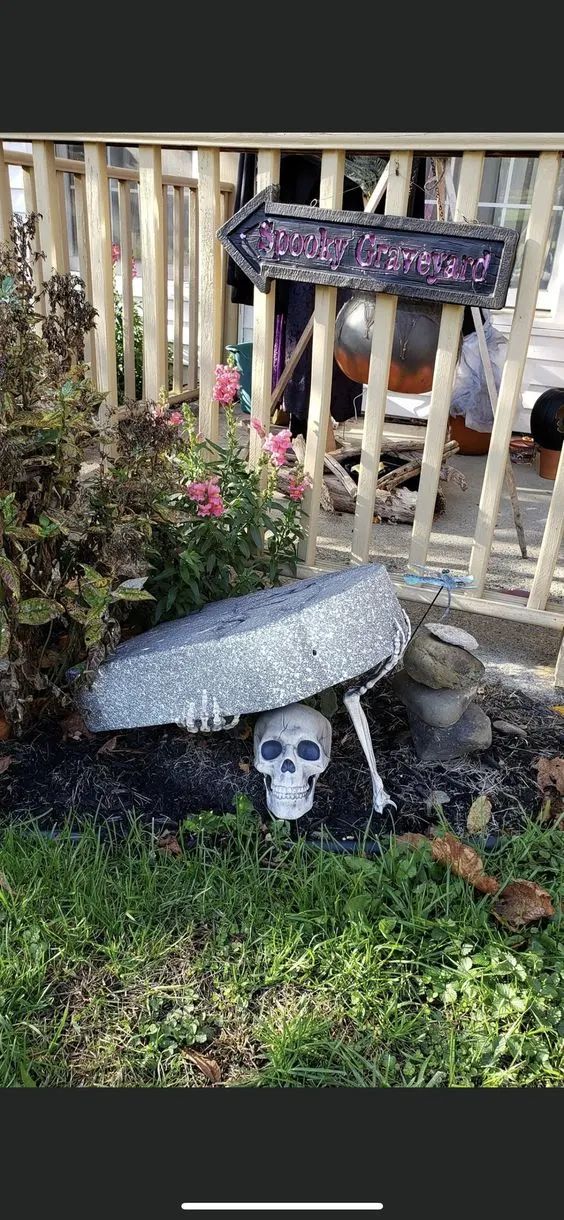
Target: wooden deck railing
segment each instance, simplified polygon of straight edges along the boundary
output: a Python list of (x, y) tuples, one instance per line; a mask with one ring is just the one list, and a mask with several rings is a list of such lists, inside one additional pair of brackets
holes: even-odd
[[(200, 430), (213, 440), (218, 436), (218, 410), (212, 399), (213, 370), (223, 355), (227, 301), (224, 254), (215, 234), (232, 207), (232, 184), (220, 182), (220, 150), (258, 150), (258, 189), (278, 180), (280, 151), (313, 149), (322, 153), (319, 206), (341, 207), (345, 152), (387, 153), (393, 170), (388, 178), (385, 208), (392, 215), (406, 214), (413, 155), (443, 156), (463, 153), (454, 217), (462, 223), (475, 218), (485, 161), (488, 155), (535, 156), (537, 167), (505, 363), (473, 535), (469, 569), (476, 587), (452, 598), (456, 608), (564, 630), (564, 610), (549, 599), (564, 526), (564, 449), (556, 478), (535, 577), (527, 601), (487, 589), (487, 580), (508, 452), (544, 264), (564, 138), (562, 133), (36, 133), (2, 133), (2, 140), (33, 140), (33, 155), (6, 152), (0, 162), (0, 237), (6, 230), (11, 205), (6, 166), (15, 162), (23, 167), (27, 206), (43, 213), (39, 238), (48, 258), (44, 273), (69, 266), (60, 184), (64, 174), (74, 175), (81, 272), (99, 316), (92, 364), (99, 384), (108, 390), (108, 413), (117, 405), (108, 179), (118, 179), (122, 257), (127, 261), (131, 244), (130, 187), (138, 181), (142, 248), (145, 395), (156, 398), (167, 379), (164, 246), (166, 227), (163, 192), (174, 191), (174, 391), (192, 390), (199, 384)], [(376, 484), (383, 433), (397, 298), (387, 294), (377, 297), (353, 535), (347, 562), (362, 562), (377, 555), (377, 534), (373, 529)], [(307, 531), (301, 553), (302, 573), (318, 570), (317, 545), (325, 440), (329, 421), (336, 296), (334, 287), (316, 286), (313, 322), (311, 386), (305, 464), (313, 484), (306, 501)], [(426, 563), (461, 331), (463, 308), (443, 305), (418, 499), (407, 561)], [(266, 425), (270, 422), (274, 295), (254, 292), (253, 411)], [(161, 147), (198, 149), (198, 180), (162, 176)], [(186, 382), (182, 374), (184, 250), (184, 192), (189, 192), (189, 322), (190, 354)], [(139, 148), (139, 171), (108, 166), (106, 149), (110, 142)], [(126, 383), (133, 386), (132, 345), (132, 297), (124, 278), (124, 328), (127, 334)], [(85, 142), (85, 163), (55, 158), (54, 142)], [(406, 600), (428, 601), (432, 593), (398, 583), (398, 590)], [(564, 685), (564, 649), (560, 652), (556, 677)], [(258, 458), (257, 438), (251, 438), (250, 461)], [(196, 338), (199, 311), (199, 377)]]

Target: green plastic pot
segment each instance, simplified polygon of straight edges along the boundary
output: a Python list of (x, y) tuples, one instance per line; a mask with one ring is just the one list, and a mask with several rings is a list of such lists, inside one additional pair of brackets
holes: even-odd
[(239, 397), (240, 405), (245, 412), (250, 413), (251, 409), (252, 377), (252, 359), (253, 343), (243, 343), (241, 344), (226, 346), (226, 351), (235, 357), (235, 362), (241, 378), (240, 382)]

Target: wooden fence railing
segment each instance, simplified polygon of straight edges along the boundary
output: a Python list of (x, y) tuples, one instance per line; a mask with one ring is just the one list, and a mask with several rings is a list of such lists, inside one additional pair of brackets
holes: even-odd
[[(0, 162), (0, 237), (6, 230), (11, 205), (6, 166), (14, 161), (23, 166), (27, 202), (43, 214), (39, 239), (48, 256), (45, 272), (69, 264), (60, 183), (64, 174), (74, 174), (81, 269), (99, 316), (93, 360), (98, 383), (109, 390), (108, 412), (115, 410), (116, 396), (111, 245), (108, 181), (119, 179), (121, 253), (126, 261), (130, 248), (130, 187), (138, 181), (142, 248), (145, 395), (156, 398), (166, 379), (167, 366), (163, 251), (165, 238), (163, 192), (174, 191), (174, 392), (193, 389), (199, 383), (200, 431), (217, 440), (219, 412), (212, 400), (213, 371), (224, 350), (226, 305), (225, 256), (215, 234), (231, 208), (230, 184), (220, 182), (220, 152), (227, 149), (258, 150), (258, 189), (278, 180), (280, 151), (314, 149), (322, 154), (319, 206), (341, 207), (345, 152), (386, 153), (391, 158), (385, 206), (389, 214), (403, 215), (407, 209), (413, 155), (442, 156), (462, 153), (454, 218), (463, 223), (475, 217), (487, 155), (535, 156), (538, 160), (506, 358), (473, 535), (469, 571), (476, 581), (472, 591), (452, 595), (455, 608), (564, 630), (564, 609), (549, 599), (564, 526), (564, 450), (557, 473), (537, 568), (527, 601), (487, 589), (487, 579), (511, 436), (544, 264), (564, 138), (564, 133), (35, 133), (3, 133), (3, 140), (33, 140), (33, 155), (6, 152)], [(397, 298), (387, 294), (377, 297), (353, 535), (347, 562), (362, 562), (377, 555), (377, 535), (373, 529), (376, 485), (383, 431)], [(312, 370), (305, 466), (313, 484), (306, 500), (307, 530), (301, 552), (302, 574), (318, 569), (317, 540), (333, 359), (336, 289), (319, 285), (315, 290), (312, 342)], [(463, 307), (444, 304), (417, 504), (407, 562), (426, 563), (461, 331)], [(253, 355), (253, 411), (265, 424), (270, 421), (274, 296), (255, 293)], [(189, 192), (189, 316), (190, 354), (186, 384), (182, 375), (183, 261), (183, 197)], [(161, 146), (198, 149), (198, 180), (164, 178), (161, 167)], [(139, 147), (139, 172), (107, 166), (107, 143)], [(56, 159), (53, 141), (85, 142), (85, 163)], [(124, 328), (127, 332), (126, 384), (132, 387), (132, 299), (124, 290)], [(403, 598), (426, 603), (433, 593), (396, 582)], [(556, 683), (564, 685), (564, 652), (561, 648), (556, 669)], [(195, 336), (199, 308), (199, 378)], [(257, 439), (251, 441), (251, 463), (258, 457)]]
[[(141, 253), (141, 290), (143, 325), (143, 396), (156, 400), (163, 389), (176, 399), (196, 395), (199, 381), (199, 243), (208, 251), (210, 206), (206, 192), (208, 177), (204, 172), (205, 189), (200, 200), (198, 178), (162, 174), (162, 146), (145, 144), (139, 147), (139, 169), (108, 164), (107, 143), (84, 141), (84, 161), (55, 156), (55, 143), (68, 142), (67, 137), (47, 140), (27, 135), (19, 138), (32, 143), (32, 152), (4, 148), (0, 155), (0, 240), (7, 236), (12, 212), (8, 166), (19, 165), (23, 171), (25, 210), (40, 213), (36, 246), (47, 256), (36, 265), (37, 290), (53, 271), (65, 272), (70, 269), (68, 233), (73, 221), (76, 233), (79, 271), (98, 316), (94, 340), (86, 347), (94, 381), (107, 392), (103, 419), (112, 419), (118, 406), (116, 362), (113, 257), (109, 186), (113, 180), (118, 184), (124, 380), (126, 398), (135, 399), (134, 294), (130, 271), (132, 260), (132, 190), (138, 192)], [(225, 342), (236, 342), (236, 315), (226, 309), (226, 293), (218, 294), (214, 317), (215, 355), (218, 361)], [(233, 184), (219, 181), (219, 157), (214, 218), (218, 225), (231, 214)], [(169, 263), (168, 200), (172, 192), (172, 320), (169, 315)], [(213, 373), (206, 342), (202, 357), (204, 381), (208, 386)], [(203, 333), (208, 334), (208, 291), (204, 290)], [(64, 184), (71, 177), (73, 205), (69, 206)], [(188, 323), (188, 358), (185, 362), (184, 323)], [(220, 277), (224, 266), (219, 246), (216, 255)], [(172, 377), (169, 373), (168, 343), (172, 343)], [(208, 260), (203, 257), (204, 283)]]

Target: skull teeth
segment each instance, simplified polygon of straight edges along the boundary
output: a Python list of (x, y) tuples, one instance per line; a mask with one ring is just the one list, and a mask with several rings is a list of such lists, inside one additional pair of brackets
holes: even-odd
[(309, 790), (308, 786), (298, 789), (294, 788), (294, 789), (277, 788), (273, 786), (270, 794), (278, 800), (288, 800), (293, 801), (303, 799), (307, 794)]

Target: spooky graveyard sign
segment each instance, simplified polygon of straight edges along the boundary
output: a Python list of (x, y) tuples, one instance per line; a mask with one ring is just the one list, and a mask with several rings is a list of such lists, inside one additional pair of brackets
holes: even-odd
[(516, 254), (518, 235), (514, 230), (478, 224), (464, 224), (307, 207), (278, 202), (280, 188), (270, 185), (239, 210), (218, 230), (217, 237), (252, 282), (263, 292), (269, 291), (272, 279), (295, 280), (456, 304), (496, 309), (504, 307)]

